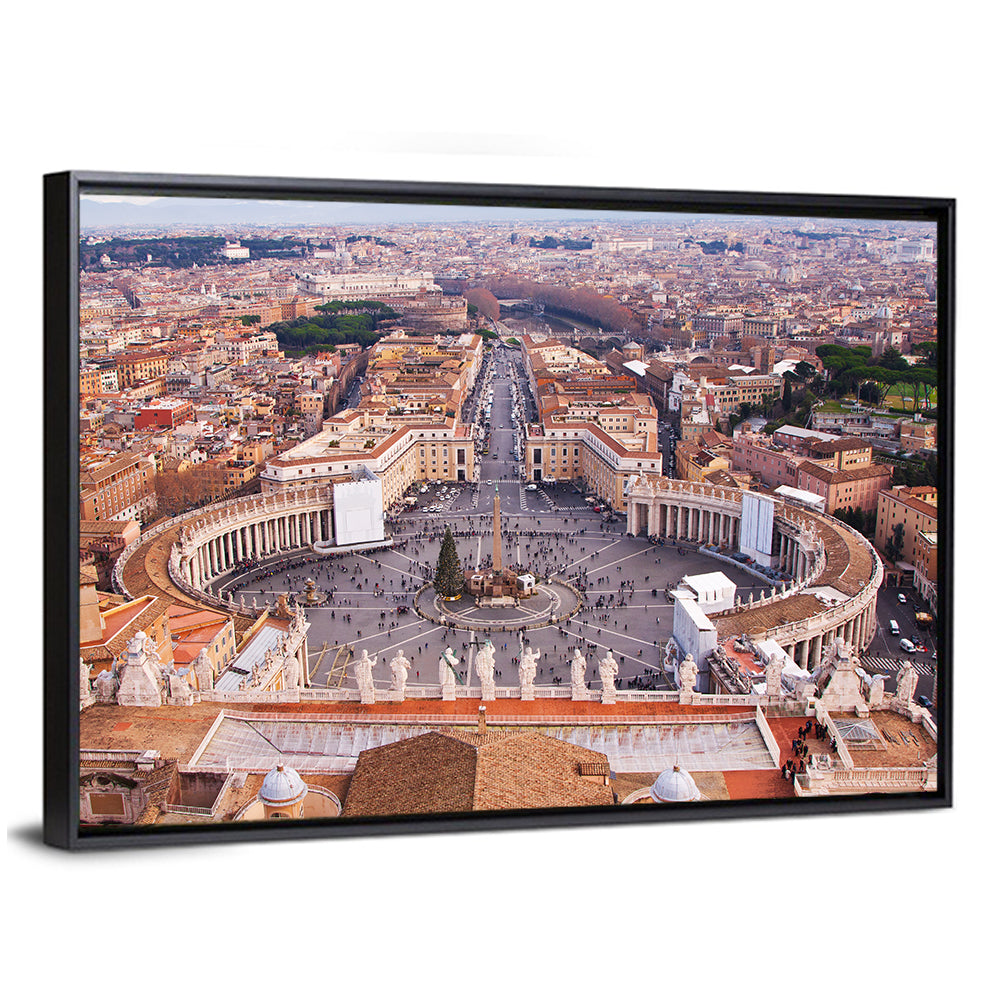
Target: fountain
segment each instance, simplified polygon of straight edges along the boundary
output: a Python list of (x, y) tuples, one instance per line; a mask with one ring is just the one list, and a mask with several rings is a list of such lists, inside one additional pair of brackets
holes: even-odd
[(316, 590), (316, 584), (313, 579), (307, 578), (305, 582), (305, 589), (296, 594), (296, 601), (301, 605), (308, 607), (316, 607), (326, 602), (328, 596), (327, 594)]

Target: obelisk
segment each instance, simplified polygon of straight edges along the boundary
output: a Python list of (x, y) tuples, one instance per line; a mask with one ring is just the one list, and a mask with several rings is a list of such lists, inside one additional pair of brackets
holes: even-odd
[(501, 542), (500, 500), (499, 491), (499, 486), (496, 482), (495, 489), (493, 519), (493, 548), (492, 569), (494, 577), (498, 577), (502, 569)]

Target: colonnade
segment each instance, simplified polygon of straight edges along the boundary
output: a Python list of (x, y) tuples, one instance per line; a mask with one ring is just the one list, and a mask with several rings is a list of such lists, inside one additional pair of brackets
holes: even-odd
[(863, 651), (870, 643), (874, 637), (876, 629), (876, 608), (874, 598), (870, 603), (858, 609), (856, 614), (824, 630), (791, 642), (785, 641), (780, 642), (784, 650), (801, 668), (814, 672), (819, 666), (823, 648), (831, 644), (835, 639), (840, 638), (851, 644), (853, 650)]
[(739, 537), (740, 517), (724, 510), (712, 509), (683, 503), (630, 501), (628, 512), (629, 531), (636, 535), (646, 534), (651, 537), (673, 537), (705, 544), (716, 544), (734, 548)]
[[(740, 536), (741, 516), (722, 509), (700, 506), (693, 503), (631, 500), (628, 506), (628, 530), (631, 534), (651, 537), (668, 537), (700, 545), (712, 544), (732, 550), (737, 550)], [(789, 573), (796, 581), (805, 577), (812, 565), (808, 554), (800, 544), (797, 535), (801, 529), (796, 525), (786, 526), (796, 534), (785, 531), (780, 520), (774, 521), (780, 538), (776, 568)]]
[[(869, 645), (876, 632), (876, 598), (883, 576), (882, 564), (869, 543), (856, 532), (825, 517), (797, 510), (789, 512), (784, 504), (775, 504), (774, 525), (777, 542), (774, 558), (775, 567), (788, 573), (798, 585), (806, 582), (824, 552), (819, 533), (822, 525), (833, 525), (839, 534), (850, 533), (868, 551), (873, 571), (858, 593), (845, 594), (846, 600), (804, 618), (801, 611), (783, 625), (761, 629), (762, 621), (756, 617), (747, 619), (747, 632), (757, 638), (773, 638), (799, 666), (812, 672), (819, 666), (823, 648), (839, 637), (861, 652)], [(739, 549), (743, 491), (675, 481), (653, 484), (640, 482), (634, 487), (627, 506), (629, 534), (668, 537), (698, 545), (713, 544), (734, 551)], [(830, 587), (843, 586), (838, 578), (829, 580)]]
[(210, 526), (210, 530), (196, 529), (181, 561), (181, 573), (190, 585), (199, 589), (246, 559), (262, 560), (281, 552), (299, 549), (334, 537), (333, 510), (326, 508), (268, 514), (251, 521), (234, 515)]

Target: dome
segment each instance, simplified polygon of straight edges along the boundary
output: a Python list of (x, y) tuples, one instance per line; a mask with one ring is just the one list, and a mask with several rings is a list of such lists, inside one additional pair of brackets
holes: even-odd
[(755, 271), (765, 271), (769, 269), (768, 265), (764, 262), (758, 261), (751, 261), (745, 265), (745, 269)]
[(675, 765), (672, 770), (663, 771), (657, 778), (650, 791), (653, 801), (660, 803), (692, 801), (696, 800), (701, 797), (697, 787), (689, 772), (683, 769), (679, 765)]
[(307, 794), (307, 787), (297, 772), (292, 768), (286, 767), (279, 763), (266, 775), (258, 795), (260, 799), (265, 805), (276, 807), (293, 805), (304, 800)]

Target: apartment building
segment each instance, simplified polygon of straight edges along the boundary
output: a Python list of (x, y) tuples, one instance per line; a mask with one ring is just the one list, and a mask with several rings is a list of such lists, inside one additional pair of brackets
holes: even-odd
[(459, 482), (471, 481), (475, 471), (475, 444), (471, 425), (459, 423), (455, 418), (442, 418), (436, 422), (413, 422), (396, 427), (377, 411), (349, 410), (326, 420), (320, 433), (267, 461), (261, 475), (262, 492), (270, 493), (303, 486), (324, 486), (357, 478), (366, 469), (381, 480), (384, 507), (388, 508), (399, 500), (413, 482), (434, 479)]
[(87, 466), (80, 470), (80, 521), (119, 520), (133, 519), (142, 523), (155, 508), (154, 480), (156, 471), (155, 461), (149, 456), (127, 453), (112, 460)]
[(138, 431), (148, 428), (164, 428), (172, 430), (192, 419), (194, 412), (194, 407), (192, 401), (173, 398), (165, 398), (150, 401), (147, 405), (141, 407), (135, 417), (134, 424), (134, 429)]
[(894, 533), (896, 525), (902, 525), (902, 550), (898, 561), (911, 565), (916, 564), (917, 535), (922, 532), (937, 534), (937, 487), (913, 487), (897, 486), (884, 489), (878, 494), (875, 543), (882, 552), (886, 552), (888, 544)]
[(914, 544), (914, 585), (933, 613), (937, 614), (937, 531), (917, 531)]
[(892, 466), (876, 464), (841, 470), (820, 465), (811, 461), (804, 461), (798, 467), (798, 477), (795, 488), (822, 496), (824, 500), (824, 509), (828, 514), (841, 509), (856, 508), (866, 512), (873, 512), (877, 509), (880, 492), (892, 483)]
[(109, 367), (113, 367), (117, 373), (118, 385), (123, 389), (129, 388), (139, 383), (167, 375), (169, 359), (166, 353), (152, 351), (150, 352), (131, 352), (123, 353), (107, 363)]

